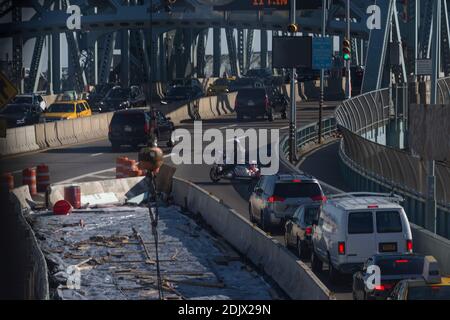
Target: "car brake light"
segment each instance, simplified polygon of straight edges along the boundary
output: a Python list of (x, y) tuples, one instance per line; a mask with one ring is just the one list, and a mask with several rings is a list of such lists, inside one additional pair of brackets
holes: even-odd
[(412, 240), (407, 240), (406, 243), (406, 248), (408, 252), (412, 252), (413, 250), (413, 245)]
[(384, 285), (378, 285), (374, 287), (374, 290), (377, 291), (385, 291), (385, 289), (386, 289)]
[(370, 209), (374, 209), (378, 208), (378, 205), (369, 205), (368, 208)]
[(296, 179), (291, 182), (295, 183), (301, 183), (301, 180), (300, 179)]
[(402, 259), (400, 260), (396, 260), (395, 263), (400, 264), (408, 263), (410, 261), (406, 259)]
[(338, 245), (338, 251), (339, 255), (345, 255), (345, 242), (339, 242)]
[(319, 195), (311, 197), (312, 200), (315, 201), (320, 201), (324, 202), (327, 201), (327, 197), (322, 195)]
[(305, 231), (306, 235), (309, 236), (312, 234), (312, 227), (307, 227)]
[(270, 198), (269, 196), (268, 202), (270, 203), (279, 202), (283, 202), (285, 199), (281, 197), (277, 196), (271, 196)]

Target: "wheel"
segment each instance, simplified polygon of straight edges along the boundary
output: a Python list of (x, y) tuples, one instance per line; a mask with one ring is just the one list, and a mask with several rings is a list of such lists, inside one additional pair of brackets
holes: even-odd
[(252, 213), (252, 209), (250, 203), (249, 206), (249, 219), (251, 223), (255, 223), (256, 222), (255, 218)]
[(174, 141), (173, 143), (172, 139), (169, 139), (168, 143), (167, 141), (167, 146), (168, 148), (172, 148), (174, 145)]
[(281, 116), (282, 119), (285, 120), (287, 119), (287, 115), (286, 111), (284, 111)]
[(331, 261), (331, 259), (330, 258), (328, 262), (329, 266), (328, 274), (330, 282), (334, 284), (338, 281), (339, 277), (339, 272), (333, 265)]
[(217, 171), (216, 167), (212, 167), (214, 168), (211, 168), (210, 173), (210, 179), (215, 183), (219, 182), (220, 181), (220, 177), (217, 173)]
[(297, 239), (297, 246), (296, 244), (297, 250), (297, 254), (299, 258), (303, 258), (304, 254), (303, 245), (301, 240), (299, 239)]
[(116, 143), (111, 143), (112, 152), (119, 152), (120, 150), (120, 145)]
[(312, 249), (311, 262), (311, 266), (313, 271), (316, 272), (321, 272), (323, 268), (323, 264), (321, 260), (318, 257), (316, 253)]
[(266, 231), (266, 232), (270, 231), (270, 225), (269, 221), (267, 221), (268, 219), (265, 214), (263, 210), (261, 213), (261, 226), (262, 230)]
[(269, 122), (273, 122), (274, 120), (273, 113), (271, 112), (268, 116), (268, 120)]

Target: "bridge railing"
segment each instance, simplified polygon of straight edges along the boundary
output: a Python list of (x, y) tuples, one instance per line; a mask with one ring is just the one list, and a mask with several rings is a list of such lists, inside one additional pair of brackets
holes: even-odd
[[(405, 197), (405, 207), (411, 221), (419, 225), (423, 226), (425, 222), (425, 208), (427, 189), (427, 172), (425, 164), (420, 158), (416, 157), (405, 151), (387, 146), (366, 139), (362, 136), (374, 130), (384, 127), (396, 113), (389, 97), (389, 89), (384, 89), (367, 93), (346, 101), (336, 110), (336, 118), (338, 127), (343, 136), (340, 148), (340, 155), (343, 174), (350, 186), (356, 190), (385, 191), (394, 191), (401, 194)], [(442, 163), (437, 163), (436, 168), (438, 213), (437, 218), (437, 233), (446, 237), (450, 238), (450, 167)], [(448, 78), (439, 80), (440, 100), (445, 103), (449, 97), (447, 89), (450, 83)]]

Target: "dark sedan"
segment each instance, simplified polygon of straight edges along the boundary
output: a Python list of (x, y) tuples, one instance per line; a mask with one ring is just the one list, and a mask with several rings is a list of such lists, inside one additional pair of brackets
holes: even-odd
[(194, 100), (200, 98), (204, 96), (202, 89), (196, 86), (176, 86), (169, 89), (165, 98), (163, 101), (164, 102), (168, 103), (178, 101), (187, 101)]
[(0, 118), (5, 120), (7, 124), (8, 128), (12, 128), (17, 127), (31, 125), (38, 123), (40, 118), (41, 110), (38, 105), (30, 104), (10, 104), (0, 111)]
[(132, 86), (131, 88), (127, 88), (115, 87), (111, 89), (105, 97), (99, 103), (92, 107), (93, 111), (98, 112), (110, 112), (129, 109), (133, 108), (144, 107), (146, 104), (145, 97), (140, 88), (136, 86)]
[[(422, 278), (424, 268), (425, 258), (423, 255), (413, 254), (378, 254), (369, 258), (365, 264), (362, 271), (356, 272), (353, 276), (353, 296), (355, 300), (364, 300), (387, 299), (397, 283), (405, 279), (418, 279)], [(378, 267), (380, 272), (380, 283), (372, 283), (373, 275), (371, 268)]]

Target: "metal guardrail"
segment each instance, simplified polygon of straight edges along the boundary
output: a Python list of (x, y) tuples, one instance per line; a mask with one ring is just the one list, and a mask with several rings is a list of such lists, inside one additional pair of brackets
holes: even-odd
[[(350, 185), (357, 190), (386, 191), (394, 190), (405, 196), (405, 206), (412, 222), (424, 226), (424, 218), (427, 187), (427, 172), (425, 164), (418, 158), (405, 151), (386, 146), (366, 139), (362, 136), (371, 131), (377, 130), (385, 125), (394, 117), (399, 115), (397, 107), (390, 103), (389, 94), (389, 89), (383, 89), (378, 91), (370, 92), (343, 102), (336, 112), (337, 125), (344, 137), (340, 149), (340, 157), (342, 161), (344, 176)], [(437, 216), (438, 234), (450, 238), (450, 167), (439, 162), (436, 167), (438, 212)], [(450, 97), (450, 78), (439, 80), (440, 96), (441, 102), (447, 102)], [(403, 108), (401, 116), (407, 118), (407, 110)]]

